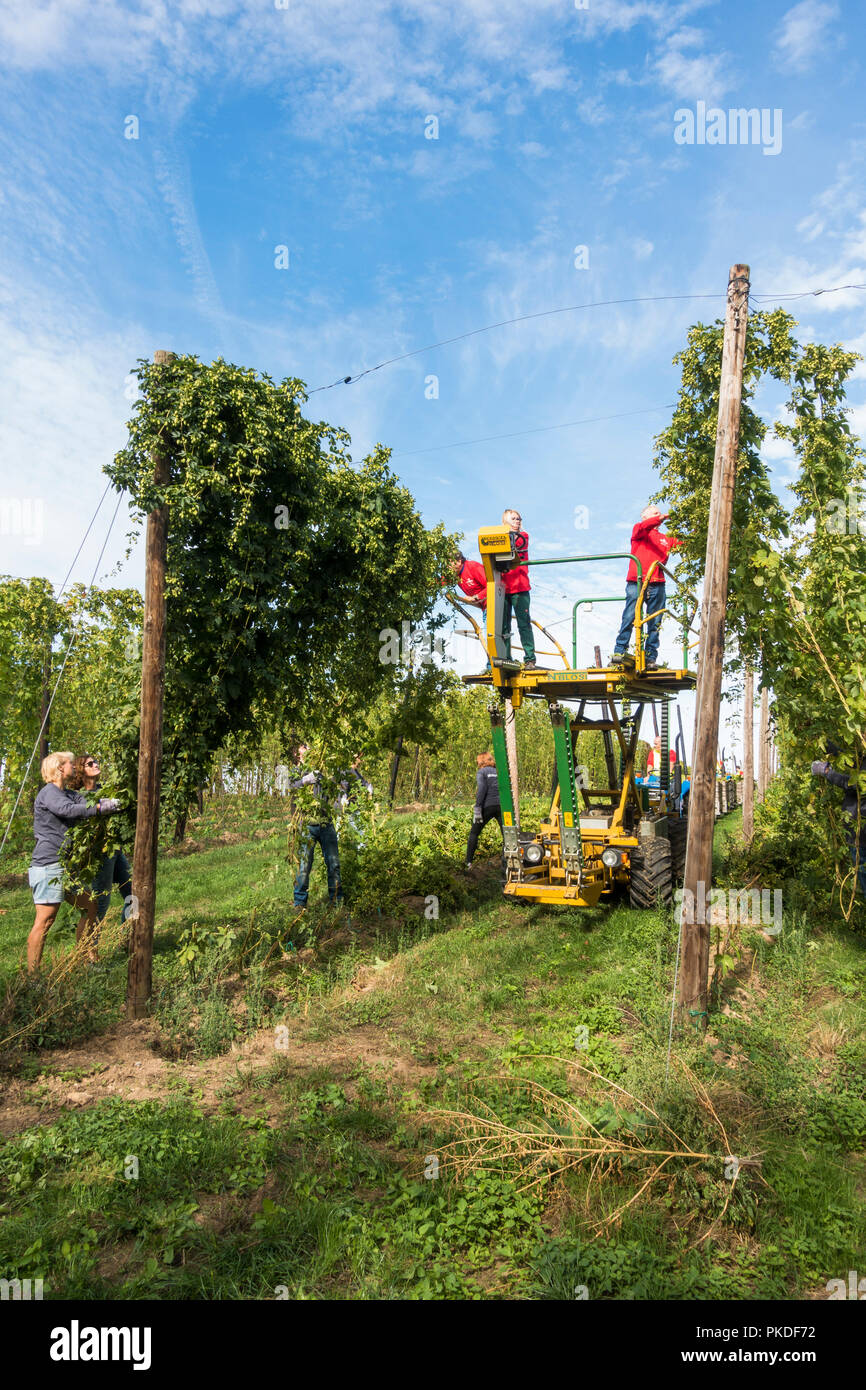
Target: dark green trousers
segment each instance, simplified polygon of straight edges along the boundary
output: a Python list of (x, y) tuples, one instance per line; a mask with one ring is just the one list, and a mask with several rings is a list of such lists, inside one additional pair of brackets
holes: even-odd
[(511, 659), (511, 644), (512, 614), (516, 617), (520, 639), (524, 649), (524, 660), (535, 660), (535, 652), (533, 631), (530, 619), (530, 592), (527, 591), (505, 595), (502, 635), (505, 641), (507, 659)]

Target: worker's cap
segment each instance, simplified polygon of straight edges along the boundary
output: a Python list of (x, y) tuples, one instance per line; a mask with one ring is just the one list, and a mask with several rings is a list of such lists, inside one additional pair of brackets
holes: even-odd
[(660, 517), (663, 515), (659, 507), (655, 503), (651, 503), (646, 507), (644, 508), (641, 514), (641, 520), (647, 520), (653, 517)]

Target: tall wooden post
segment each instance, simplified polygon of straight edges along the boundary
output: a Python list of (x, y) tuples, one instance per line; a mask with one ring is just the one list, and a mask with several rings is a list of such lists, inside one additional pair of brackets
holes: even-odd
[(403, 735), (397, 735), (395, 752), (393, 757), (392, 764), (389, 788), (389, 806), (393, 806), (399, 769), (399, 760), (402, 755), (403, 741)]
[(745, 842), (750, 843), (754, 833), (754, 676), (751, 666), (747, 664), (745, 670), (744, 688), (743, 749), (743, 835)]
[(759, 745), (758, 802), (763, 803), (767, 791), (769, 780), (768, 754), (769, 750), (769, 724), (768, 691), (764, 685), (761, 690), (759, 737), (758, 741)]
[(739, 440), (743, 370), (748, 309), (749, 266), (736, 264), (729, 271), (712, 488), (710, 504), (701, 620), (695, 727), (684, 887), (695, 910), (683, 912), (682, 955), (678, 994), (680, 1016), (701, 1031), (706, 1027), (710, 932), (707, 921), (697, 921), (711, 884), (714, 818), (716, 748), (718, 739), (732, 514)]
[[(142, 665), (141, 714), (137, 815), (133, 857), (133, 913), (131, 917), (126, 1008), (128, 1019), (144, 1017), (152, 991), (152, 964), (162, 760), (166, 630), (165, 579), (169, 507), (161, 505), (149, 514), (147, 523)], [(170, 482), (169, 461), (163, 454), (154, 454), (154, 479), (158, 485)], [(164, 365), (172, 360), (174, 354), (156, 350), (153, 362)]]

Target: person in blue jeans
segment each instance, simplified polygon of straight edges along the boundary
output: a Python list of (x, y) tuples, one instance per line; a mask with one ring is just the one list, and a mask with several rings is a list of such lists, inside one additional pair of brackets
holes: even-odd
[(299, 869), (294, 886), (294, 905), (306, 908), (308, 898), (309, 880), (313, 864), (316, 844), (320, 847), (326, 865), (329, 900), (332, 905), (339, 905), (343, 899), (341, 886), (338, 839), (333, 822), (307, 823), (300, 853)]
[[(628, 651), (633, 629), (641, 581), (649, 575), (642, 615), (645, 619), (654, 612), (658, 615), (644, 624), (644, 641), (646, 670), (657, 670), (660, 628), (665, 601), (665, 583), (661, 566), (667, 561), (670, 551), (681, 544), (676, 538), (662, 534), (658, 527), (667, 517), (656, 505), (650, 504), (642, 512), (641, 519), (632, 529), (630, 552), (640, 563), (640, 573), (633, 557), (630, 562), (627, 575), (625, 603), (620, 630), (611, 659), (612, 666), (634, 665), (634, 661)], [(655, 582), (652, 575), (660, 576)]]
[(301, 845), (298, 871), (294, 886), (294, 905), (303, 908), (307, 906), (310, 876), (313, 864), (316, 844), (320, 847), (326, 866), (329, 902), (338, 906), (343, 900), (340, 872), (338, 836), (331, 817), (324, 776), (320, 770), (303, 770), (303, 765), (310, 748), (302, 743), (299, 748), (299, 775), (289, 781), (291, 790), (309, 789), (314, 799), (312, 804), (320, 807), (321, 819), (306, 821)]

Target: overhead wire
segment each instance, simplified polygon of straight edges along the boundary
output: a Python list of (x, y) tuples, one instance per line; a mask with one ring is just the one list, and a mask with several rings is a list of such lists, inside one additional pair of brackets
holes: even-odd
[[(634, 304), (675, 302), (697, 300), (726, 299), (726, 292), (722, 292), (630, 297), (568, 305), (522, 315), (483, 326), (391, 357), (356, 373), (350, 373), (310, 390), (308, 396), (343, 385), (352, 384), (393, 364), (441, 347), (445, 347), (500, 328), (546, 317), (604, 307), (615, 307)], [(769, 300), (779, 302), (836, 293), (851, 289), (866, 290), (866, 284), (855, 283), (840, 286), (795, 292), (758, 295), (750, 293), (750, 297), (756, 301)]]
[(541, 427), (535, 427), (523, 430), (433, 446), (418, 450), (400, 452), (392, 454), (392, 458), (402, 458), (459, 447), (463, 447), (488, 442), (494, 442), (593, 423), (606, 422), (674, 408), (673, 403), (596, 417), (587, 417), (583, 419)]

